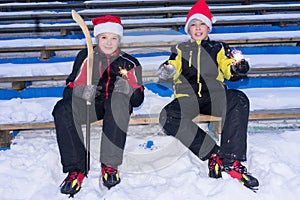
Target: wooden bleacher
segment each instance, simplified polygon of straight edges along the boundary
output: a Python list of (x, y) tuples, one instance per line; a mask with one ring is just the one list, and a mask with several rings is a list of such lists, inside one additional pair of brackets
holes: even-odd
[[(68, 75), (61, 74), (63, 75), (56, 75), (38, 76), (16, 76), (10, 77), (8, 76), (4, 77), (0, 77), (0, 83), (11, 83), (12, 89), (18, 91), (20, 91), (26, 88), (27, 86), (27, 82), (46, 81), (64, 81), (67, 79)], [(145, 78), (144, 83), (147, 83), (147, 80), (152, 77), (155, 77), (155, 81), (156, 79), (156, 72), (152, 71), (143, 71), (143, 78)], [(63, 86), (65, 85), (60, 85)]]
[[(160, 6), (164, 7), (174, 5), (193, 5), (198, 0), (163, 0), (159, 1), (155, 0), (131, 1), (80, 1), (78, 0), (71, 3), (58, 1), (52, 2), (50, 4), (46, 4), (49, 0), (39, 1), (39, 4), (36, 4), (36, 0), (18, 0), (18, 3), (13, 2), (15, 1), (2, 0), (0, 6), (0, 11), (9, 11), (32, 10), (51, 10), (49, 9), (59, 10), (73, 8), (77, 9), (92, 8), (111, 8), (118, 7), (116, 8), (127, 7), (139, 7), (156, 6)], [(242, 1), (236, 0), (207, 0), (206, 2), (209, 4), (242, 4), (242, 3), (246, 4), (247, 3)]]
[[(58, 32), (63, 36), (77, 32), (81, 33), (80, 27), (71, 19), (71, 9), (77, 9), (86, 22), (92, 32), (92, 25), (90, 19), (95, 16), (102, 15), (109, 13), (121, 16), (125, 30), (145, 28), (173, 28), (176, 30), (183, 27), (185, 23), (185, 16), (188, 12), (190, 8), (197, 0), (175, 0), (159, 1), (155, 0), (135, 1), (114, 1), (110, 2), (104, 1), (77, 1), (71, 4), (62, 2), (53, 2), (50, 4), (41, 4), (33, 3), (33, 1), (27, 0), (26, 5), (22, 4), (0, 4), (0, 10), (7, 11), (0, 13), (0, 35), (4, 37), (10, 34), (24, 33), (28, 32), (33, 36), (35, 35), (42, 36), (44, 32)], [(299, 24), (300, 13), (296, 11), (300, 10), (300, 2), (294, 1), (290, 3), (278, 3), (278, 1), (239, 1), (235, 0), (219, 1), (208, 1), (207, 2), (211, 8), (212, 12), (217, 20), (213, 27), (235, 26), (264, 25), (278, 25), (282, 26)], [(61, 43), (60, 41), (47, 45), (21, 46), (25, 42), (20, 41), (18, 46), (2, 46), (0, 53), (29, 52), (40, 52), (40, 59), (48, 59), (54, 52), (59, 51), (79, 50), (85, 47), (85, 44), (56, 45)], [(267, 44), (275, 45), (282, 44), (299, 44), (300, 37), (276, 36), (276, 38), (226, 39), (222, 40), (232, 45), (244, 45)], [(123, 43), (121, 48), (168, 47), (177, 43), (179, 41), (176, 40), (167, 42), (145, 42)], [(274, 15), (273, 12), (280, 12), (282, 15)], [(147, 18), (147, 21), (135, 17), (142, 17)], [(26, 9), (35, 11), (26, 12)], [(258, 3), (270, 3), (268, 4), (256, 4)], [(36, 44), (33, 38), (32, 44)], [(231, 15), (235, 12), (235, 16)], [(162, 19), (161, 15), (165, 16)], [(24, 39), (29, 41), (29, 38)]]
[[(269, 78), (290, 77), (300, 77), (300, 66), (296, 67), (284, 67), (262, 68), (256, 68), (250, 69), (250, 73), (249, 71), (248, 76), (250, 78)], [(0, 77), (0, 83), (8, 82), (11, 83), (12, 89), (17, 90), (15, 91), (20, 91), (26, 88), (27, 86), (26, 82), (47, 81), (65, 81), (68, 75), (61, 74), (63, 75), (58, 75), (36, 76), (12, 76)], [(152, 82), (153, 80), (157, 80), (156, 73), (155, 71), (143, 71), (144, 84), (145, 83)]]
[[(40, 52), (40, 59), (48, 59), (54, 52), (59, 51), (79, 50), (86, 47), (85, 41), (65, 39), (62, 38), (58, 39), (43, 39), (35, 38), (29, 39), (23, 38), (25, 39), (19, 39), (17, 44), (13, 44), (8, 41), (10, 40), (1, 40), (0, 43), (4, 44), (0, 49), (0, 53), (23, 52)], [(229, 44), (233, 47), (239, 46), (254, 45), (262, 44), (266, 45), (285, 44), (295, 45), (299, 44), (300, 40), (300, 31), (289, 31), (275, 32), (269, 31), (271, 32), (263, 32), (258, 35), (249, 33), (233, 33), (226, 37), (222, 38), (222, 34), (211, 34), (211, 39), (225, 42)], [(124, 37), (121, 48), (126, 49), (130, 48), (161, 47), (169, 47), (187, 39), (186, 35), (176, 35), (165, 39), (167, 40), (162, 41), (160, 37), (147, 38), (146, 36), (132, 36)], [(27, 41), (31, 41), (32, 45), (25, 45)], [(265, 37), (260, 36), (264, 33)], [(132, 41), (134, 37), (136, 41)], [(293, 33), (293, 36), (289, 35)], [(47, 42), (51, 40), (53, 42)], [(68, 41), (67, 43), (64, 41)]]
[[(224, 26), (235, 26), (248, 24), (263, 25), (273, 25), (279, 24), (283, 26), (290, 24), (299, 24), (299, 12), (293, 13), (291, 12), (300, 9), (300, 3), (298, 4), (265, 5), (225, 6), (212, 6), (211, 11), (215, 13), (216, 22), (213, 27)], [(169, 7), (137, 8), (111, 9), (89, 9), (79, 10), (78, 12), (85, 20), (90, 30), (92, 31), (91, 19), (95, 16), (104, 15), (108, 13), (121, 16), (124, 28), (128, 29), (145, 27), (145, 22), (148, 27), (156, 27), (173, 28), (177, 29), (185, 25), (185, 17), (191, 7), (187, 6), (178, 7), (171, 6)], [(72, 21), (71, 14), (71, 10), (59, 12), (49, 11), (34, 12), (29, 11), (20, 12), (0, 13), (0, 23), (2, 23), (0, 34), (4, 33), (27, 32), (55, 32), (59, 31), (63, 36), (73, 31), (77, 32), (81, 29)], [(275, 12), (282, 12), (281, 16), (270, 16)], [(148, 18), (147, 22), (144, 20), (139, 20), (140, 17)], [(166, 18), (163, 23), (157, 18)], [(289, 11), (292, 13), (283, 13)]]
[[(145, 27), (149, 28), (154, 27), (162, 27), (166, 28), (173, 27), (183, 27), (185, 22), (185, 17), (173, 17), (175, 16), (186, 15), (190, 8), (197, 0), (165, 0), (159, 1), (155, 0), (135, 1), (113, 1), (109, 2), (105, 1), (73, 1), (72, 3), (62, 2), (54, 2), (41, 4), (31, 0), (26, 0), (17, 2), (13, 1), (3, 1), (0, 5), (0, 10), (3, 11), (0, 15), (0, 21), (10, 20), (6, 27), (0, 29), (3, 34), (15, 33), (19, 31), (23, 33), (27, 31), (34, 33), (37, 30), (41, 36), (43, 31), (60, 31), (63, 35), (73, 31), (80, 31), (79, 26), (75, 23), (63, 23), (45, 24), (36, 26), (36, 24), (13, 25), (14, 20), (38, 18), (39, 19), (56, 19), (65, 18), (71, 22), (71, 9), (79, 9), (79, 13), (86, 19), (99, 15), (106, 14), (108, 8), (120, 8), (118, 9), (108, 9), (111, 14), (117, 14), (124, 17), (123, 22), (125, 29), (132, 29)], [(258, 25), (275, 24), (286, 25), (290, 24), (297, 25), (299, 24), (300, 13), (298, 12), (300, 8), (300, 1), (289, 1), (289, 3), (273, 0), (246, 0), (242, 1), (232, 0), (206, 0), (214, 15), (216, 12), (217, 23), (213, 26), (242, 26), (252, 24)], [(51, 55), (57, 51), (79, 50), (85, 48), (85, 44), (76, 44), (60, 45), (62, 40), (58, 40), (53, 44), (47, 45), (43, 44), (32, 46), (22, 46), (23, 43), (21, 39), (18, 46), (7, 46), (3, 45), (0, 49), (0, 53), (35, 52), (40, 52), (40, 59), (48, 59)], [(282, 44), (295, 45), (299, 45), (300, 39), (300, 32), (298, 37), (290, 37), (285, 35), (278, 37), (281, 33), (274, 33), (275, 37), (271, 38), (231, 39), (220, 39), (232, 46), (261, 45), (277, 45)], [(121, 48), (167, 47), (173, 45), (179, 42), (178, 40), (164, 42), (158, 41), (142, 41), (123, 43)], [(137, 16), (158, 15), (164, 14), (167, 18), (161, 19), (155, 18), (147, 20), (146, 24), (144, 20), (133, 19)], [(272, 16), (265, 13), (272, 13), (274, 12), (282, 12), (281, 16)], [(33, 14), (31, 12), (27, 13), (16, 12), (17, 11), (25, 11), (27, 10), (37, 11)], [(35, 77), (38, 79), (44, 79), (51, 80), (51, 77)], [(244, 15), (229, 16), (236, 12)], [(92, 31), (92, 24), (87, 21), (88, 25)], [(37, 44), (33, 38), (31, 44)], [(9, 80), (7, 77), (1, 81)], [(29, 77), (23, 78), (30, 81)], [(16, 13), (17, 14), (7, 15), (5, 14)], [(49, 9), (54, 10), (54, 12), (50, 12)], [(25, 37), (24, 41), (30, 39)], [(48, 1), (38, 1), (42, 3)], [(59, 79), (63, 77), (53, 77)], [(247, 15), (244, 13), (253, 13)], [(247, 35), (252, 33), (243, 33)], [(266, 34), (271, 35), (271, 32)], [(12, 79), (12, 82), (17, 81)]]
[[(282, 27), (286, 26), (290, 24), (298, 24), (299, 20), (300, 14), (287, 14), (275, 15), (269, 14), (271, 15), (248, 15), (220, 16), (216, 16), (217, 21), (214, 25), (214, 27), (255, 25), (263, 25), (267, 26), (278, 25)], [(65, 23), (47, 23), (24, 23), (20, 22), (17, 24), (8, 24), (0, 25), (0, 34), (19, 33), (29, 33), (33, 34), (41, 35), (42, 32), (59, 32), (61, 36), (65, 36), (73, 32), (79, 32), (79, 28), (77, 24), (73, 22)], [(161, 19), (155, 18), (150, 18), (146, 20), (138, 19), (123, 19), (123, 25), (125, 29), (148, 28), (172, 28), (175, 30), (177, 30), (184, 27), (185, 21), (185, 17), (180, 17), (176, 18), (165, 18)], [(92, 25), (90, 21), (87, 21), (86, 23), (92, 32)]]
[[(300, 108), (292, 108), (288, 109), (266, 110), (261, 110), (251, 111), (249, 115), (249, 121), (262, 120), (269, 120), (292, 119), (300, 119)], [(39, 129), (43, 129), (54, 128), (54, 122), (30, 122), (26, 123), (3, 124), (0, 124), (0, 131), (13, 131), (22, 130)], [(136, 115), (131, 117), (129, 124), (132, 125), (141, 125), (158, 124), (158, 118), (159, 117), (155, 116)], [(196, 122), (222, 122), (220, 117), (205, 115), (199, 115), (193, 120)], [(99, 121), (92, 124), (93, 125), (102, 125), (102, 120)], [(220, 133), (220, 129), (216, 130)]]
[[(155, 0), (131, 1), (78, 1), (80, 0), (74, 1), (74, 0), (70, 3), (62, 1), (51, 1), (50, 4), (48, 0), (40, 0), (37, 5), (37, 0), (23, 0), (14, 1), (2, 0), (0, 6), (0, 11), (3, 12), (8, 11), (33, 10), (58, 10), (74, 8), (75, 9), (96, 8), (131, 7), (161, 6), (165, 7), (175, 5), (193, 5), (198, 0), (163, 0), (159, 1)], [(283, 3), (279, 0), (205, 0), (210, 5), (245, 5), (258, 4), (262, 4), (269, 3), (267, 4)], [(289, 3), (298, 3), (300, 0), (290, 0)]]
[[(7, 1), (3, 0), (0, 4), (0, 34), (2, 38), (10, 34), (29, 33), (33, 36), (51, 32), (55, 34), (58, 32), (60, 36), (64, 36), (80, 32), (80, 27), (71, 19), (71, 9), (76, 9), (86, 21), (91, 31), (93, 29), (89, 19), (96, 16), (107, 14), (108, 9), (110, 14), (121, 15), (125, 30), (145, 28), (173, 28), (176, 30), (183, 27), (185, 23), (185, 15), (188, 13), (189, 9), (197, 0), (164, 0), (124, 1), (120, 2), (116, 1), (79, 1), (73, 0), (73, 4), (69, 4), (62, 2), (54, 2), (47, 4), (47, 0), (37, 1), (40, 2), (46, 2), (46, 4), (36, 4), (37, 0), (19, 0), (17, 4), (11, 4), (16, 1)], [(299, 26), (299, 20), (300, 1), (293, 0), (288, 3), (277, 0), (244, 0), (240, 1), (236, 0), (206, 0), (217, 20), (213, 27), (256, 26)], [(22, 46), (0, 47), (0, 53), (35, 52), (41, 52), (41, 59), (48, 59), (51, 54), (56, 51), (62, 51), (77, 50), (85, 48), (85, 44), (58, 45), (53, 45)], [(299, 45), (300, 39), (300, 33), (297, 37), (292, 37), (286, 36), (270, 38), (234, 39), (223, 39), (222, 41), (226, 42), (232, 45), (277, 45), (282, 44), (295, 45)], [(269, 110), (251, 111), (249, 118), (250, 121), (289, 119), (300, 119), (300, 109), (283, 109), (281, 110)], [(249, 73), (249, 77), (271, 77), (294, 76), (299, 77), (300, 71), (300, 67), (292, 67), (290, 68), (252, 69)], [(0, 135), (7, 135), (12, 131), (19, 130), (42, 129), (54, 128), (54, 122), (39, 122), (35, 123), (29, 122), (20, 124), (0, 124)], [(0, 82), (10, 82), (17, 87), (25, 87), (27, 81), (44, 81), (65, 80), (67, 75), (50, 76), (14, 77), (1, 77)], [(166, 47), (176, 44), (179, 41), (161, 42), (157, 42), (144, 42), (124, 43), (122, 48)], [(158, 120), (157, 116), (131, 116), (130, 125), (143, 124), (157, 124)], [(221, 119), (217, 117), (211, 116), (200, 115), (194, 119), (197, 122), (214, 122), (218, 124), (216, 132), (221, 133)], [(146, 24), (144, 20), (136, 19), (142, 17), (149, 19)], [(154, 75), (152, 71), (147, 74), (143, 74), (145, 77)], [(102, 125), (100, 121), (93, 125)], [(275, 16), (274, 13), (280, 13), (280, 16)], [(22, 2), (27, 5), (18, 4)]]
[[(141, 8), (135, 7), (131, 8), (121, 8), (115, 9), (111, 8), (95, 8), (83, 9), (77, 10), (85, 20), (90, 19), (96, 16), (110, 14), (114, 15), (118, 15), (125, 19), (128, 17), (132, 19), (132, 18), (136, 18), (154, 16), (162, 16), (170, 18), (174, 16), (186, 16), (192, 6), (177, 6), (157, 7), (157, 4), (156, 7), (149, 7)], [(298, 2), (293, 4), (267, 4), (245, 5), (216, 5), (210, 6), (211, 11), (215, 16), (222, 15), (232, 15), (233, 13), (246, 14), (259, 14), (259, 15), (275, 13), (282, 12), (298, 11), (300, 6)], [(42, 22), (55, 22), (59, 20), (65, 19), (67, 21), (72, 21), (71, 13), (72, 5), (62, 4), (69, 7), (64, 11), (53, 11), (48, 8), (47, 11), (43, 10), (33, 12), (32, 10), (28, 11), (25, 10), (16, 12), (2, 12), (0, 16), (0, 21), (3, 22), (7, 21), (12, 22), (17, 22), (20, 20), (25, 21), (27, 18), (28, 22), (38, 19)], [(55, 4), (50, 4), (48, 5), (52, 6)], [(39, 5), (38, 3), (33, 5)], [(0, 8), (1, 10), (1, 3)]]
[[(300, 119), (300, 108), (291, 108), (289, 109), (267, 110), (261, 110), (251, 111), (249, 117), (249, 121), (274, 120), (280, 120), (284, 119), (285, 120), (289, 119), (298, 120)], [(7, 124), (0, 124), (0, 135), (2, 136), (2, 140), (4, 139), (7, 141), (0, 141), (5, 144), (10, 145), (11, 136), (11, 132), (14, 131), (26, 130), (45, 129), (55, 128), (54, 122), (27, 122), (29, 123)], [(193, 121), (200, 123), (206, 123), (210, 122), (214, 123), (214, 129), (215, 127), (214, 135), (217, 139), (222, 130), (221, 125), (221, 118), (219, 117), (204, 115), (198, 115)], [(136, 115), (131, 117), (129, 124), (132, 125), (141, 125), (158, 124), (158, 116), (152, 116)], [(101, 120), (91, 124), (94, 125), (102, 126), (102, 120)]]

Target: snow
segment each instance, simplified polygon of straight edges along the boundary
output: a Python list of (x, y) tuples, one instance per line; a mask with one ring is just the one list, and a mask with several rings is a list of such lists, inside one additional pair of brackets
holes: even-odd
[[(299, 129), (289, 131), (274, 131), (259, 133), (248, 133), (248, 161), (244, 163), (250, 172), (260, 180), (260, 188), (258, 192), (254, 193), (223, 173), (223, 178), (216, 180), (208, 177), (207, 162), (200, 161), (189, 151), (184, 152), (172, 162), (161, 169), (153, 172), (143, 173), (130, 173), (125, 170), (120, 170), (122, 182), (117, 186), (109, 190), (99, 187), (100, 165), (96, 157), (92, 155), (91, 170), (87, 179), (85, 179), (81, 190), (74, 199), (87, 200), (85, 199), (130, 200), (141, 199), (145, 200), (186, 199), (222, 199), (226, 200), (235, 199), (281, 200), (286, 199), (295, 200), (299, 198), (300, 190), (299, 186), (300, 182), (300, 154), (299, 150), (300, 134)], [(1, 199), (6, 200), (28, 199), (32, 200), (39, 199), (64, 199), (68, 197), (59, 193), (59, 185), (66, 176), (62, 170), (54, 131), (23, 131), (16, 137), (10, 150), (0, 152), (0, 177), (2, 184), (0, 189)], [(155, 145), (160, 144), (159, 148), (164, 149), (163, 143), (159, 143), (162, 138), (172, 140), (164, 136), (156, 135), (140, 136), (138, 131), (145, 130), (145, 127), (137, 128), (135, 133), (133, 130), (128, 138), (126, 148), (130, 149), (134, 147), (144, 154), (155, 154), (161, 156), (157, 152), (141, 148), (140, 145), (151, 139)], [(94, 132), (91, 139), (94, 143), (96, 137)], [(125, 158), (131, 152), (125, 151)], [(149, 161), (139, 165), (147, 165)], [(169, 157), (161, 157), (162, 160)]]
[[(73, 199), (84, 200), (102, 199), (111, 200), (148, 200), (183, 199), (187, 200), (204, 199), (219, 199), (228, 200), (237, 199), (250, 200), (254, 199), (261, 200), (298, 200), (300, 193), (300, 153), (299, 149), (300, 137), (300, 130), (295, 128), (283, 129), (273, 129), (267, 121), (264, 125), (266, 130), (256, 129), (255, 124), (250, 124), (248, 131), (248, 160), (244, 164), (253, 175), (259, 179), (260, 185), (258, 192), (254, 193), (224, 173), (222, 179), (212, 179), (208, 177), (207, 161), (201, 161), (174, 139), (161, 133), (161, 128), (157, 125), (131, 126), (129, 130), (124, 157), (124, 164), (120, 167), (121, 183), (110, 190), (99, 188), (100, 165), (98, 160), (99, 140), (101, 132), (101, 127), (92, 127), (92, 147), (91, 168), (88, 178), (84, 180), (81, 191)], [(61, 194), (58, 187), (67, 174), (63, 174), (56, 139), (55, 130), (50, 130), (21, 131), (14, 139), (10, 149), (5, 151), (0, 151), (0, 179), (2, 183), (0, 190), (2, 200), (66, 199), (68, 197)], [(0, 100), (0, 123), (44, 122), (53, 121), (51, 114), (54, 105), (60, 98), (43, 98)], [(286, 88), (255, 88), (243, 89), (250, 99), (250, 107), (251, 111), (266, 109), (300, 108), (300, 87), (288, 87)], [(55, 75), (68, 74), (71, 69), (72, 62), (62, 62), (60, 63), (25, 64), (14, 64), (10, 63), (0, 64), (0, 77), (13, 76)], [(277, 55), (244, 55), (250, 62), (252, 68), (285, 67), (295, 67), (299, 65), (299, 54), (292, 55), (284, 54)], [(146, 89), (146, 97), (142, 106), (134, 110), (134, 114), (158, 114), (163, 106), (171, 101), (171, 97), (162, 97)], [(155, 57), (141, 57), (140, 60), (145, 70), (155, 70), (161, 62), (165, 60), (168, 56), (159, 56)], [(255, 34), (215, 34), (213, 39), (232, 39), (241, 36), (245, 39), (267, 37), (271, 32), (264, 32)], [(11, 40), (8, 45), (4, 41), (0, 41), (0, 47), (23, 45), (33, 45), (33, 41)], [(167, 35), (153, 37), (147, 36), (149, 40), (166, 41), (177, 39), (186, 39), (184, 35), (171, 38)], [(43, 40), (39, 42), (66, 45), (60, 40)], [(299, 37), (299, 31), (284, 32), (291, 38)], [(153, 141), (155, 145), (151, 148), (145, 148), (147, 141)], [(135, 158), (138, 169), (128, 167)], [(135, 35), (124, 40), (130, 42), (137, 39)], [(281, 37), (282, 32), (273, 32), (275, 37)], [(79, 44), (84, 44), (84, 40), (80, 40)], [(42, 45), (35, 40), (35, 45)], [(296, 120), (297, 128), (300, 120)], [(205, 124), (200, 125), (207, 129)]]

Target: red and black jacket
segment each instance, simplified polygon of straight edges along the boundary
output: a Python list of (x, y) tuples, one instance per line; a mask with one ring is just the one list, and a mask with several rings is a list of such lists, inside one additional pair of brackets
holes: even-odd
[[(94, 48), (94, 58), (92, 76), (92, 84), (94, 85), (101, 86), (101, 96), (96, 98), (109, 98), (113, 92), (114, 86), (115, 81), (117, 76), (121, 76), (120, 72), (120, 68), (125, 69), (128, 71), (127, 79), (130, 86), (134, 89), (134, 93), (131, 97), (130, 102), (133, 107), (137, 107), (143, 103), (144, 97), (144, 89), (142, 85), (142, 68), (140, 64), (137, 59), (126, 53), (119, 50), (113, 55), (108, 56), (98, 51), (98, 48)], [(86, 78), (87, 56), (87, 49), (85, 49), (80, 51), (76, 57), (71, 74), (67, 77), (66, 83), (68, 87), (73, 88), (79, 85), (86, 85)]]

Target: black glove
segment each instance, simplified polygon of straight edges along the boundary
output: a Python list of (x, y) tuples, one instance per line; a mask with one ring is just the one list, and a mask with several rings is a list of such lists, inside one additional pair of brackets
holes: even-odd
[(249, 66), (248, 62), (244, 59), (241, 60), (241, 61), (232, 65), (231, 66), (231, 70), (232, 74), (239, 75), (245, 75), (249, 70)]
[(133, 94), (133, 88), (131, 87), (126, 79), (119, 76), (117, 76), (114, 86), (114, 92), (120, 93), (125, 95), (129, 97)]
[(171, 78), (173, 78), (174, 75), (176, 71), (174, 66), (168, 63), (169, 62), (163, 62), (165, 63), (161, 64), (157, 72), (158, 73), (156, 73), (159, 78), (159, 79), (163, 80), (167, 80)]
[(99, 94), (100, 94), (101, 86), (92, 85), (88, 85), (86, 86), (76, 86), (73, 90), (73, 94), (78, 97), (84, 100), (91, 102), (94, 100), (96, 95)]

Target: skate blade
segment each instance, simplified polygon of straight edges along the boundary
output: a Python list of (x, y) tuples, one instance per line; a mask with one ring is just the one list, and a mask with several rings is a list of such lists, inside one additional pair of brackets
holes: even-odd
[(255, 193), (257, 193), (259, 189), (258, 187), (250, 187), (244, 186), (249, 189)]

